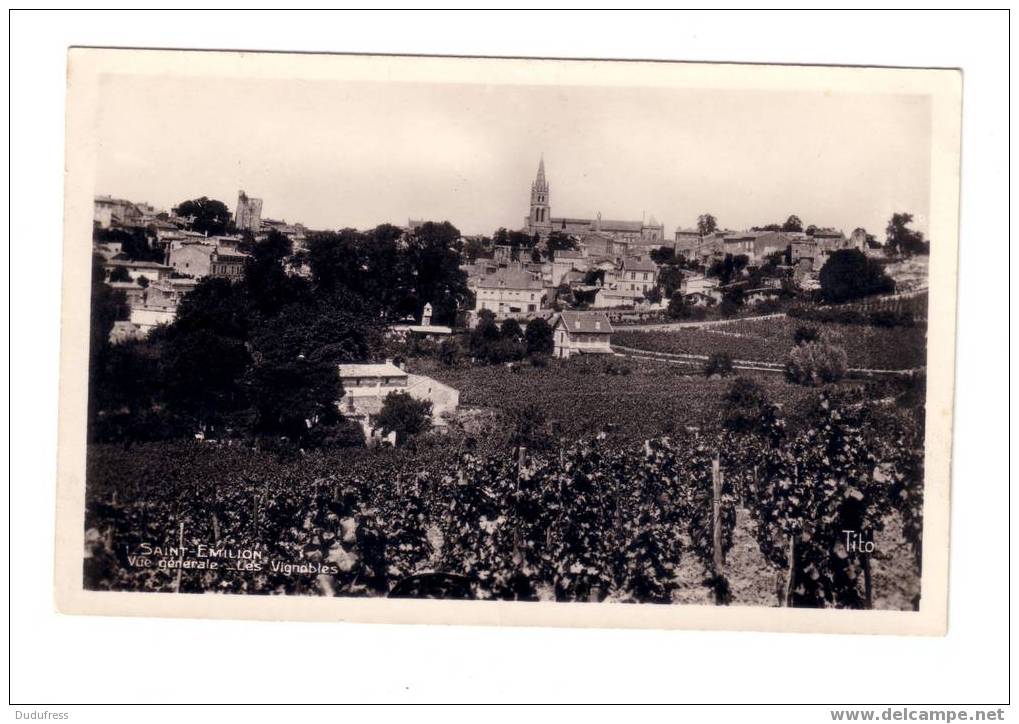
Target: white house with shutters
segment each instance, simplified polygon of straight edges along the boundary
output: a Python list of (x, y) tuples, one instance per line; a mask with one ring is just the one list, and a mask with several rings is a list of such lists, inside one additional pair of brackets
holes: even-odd
[(553, 322), (554, 356), (561, 358), (568, 358), (576, 354), (611, 354), (610, 337), (613, 330), (606, 314), (601, 312), (564, 311), (557, 315)]

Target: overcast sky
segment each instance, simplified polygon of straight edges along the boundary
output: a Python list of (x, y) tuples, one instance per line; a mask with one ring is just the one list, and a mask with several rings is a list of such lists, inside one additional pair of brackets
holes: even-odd
[(490, 233), (498, 227), (521, 228), (528, 211), (529, 187), (544, 152), (553, 216), (640, 219), (644, 213), (664, 223), (669, 237), (677, 226), (693, 226), (699, 213), (711, 212), (724, 227), (739, 229), (781, 221), (794, 212), (806, 223), (851, 230), (860, 225), (883, 240), (886, 222), (895, 210), (914, 213), (916, 228), (927, 233), (930, 187), (931, 108), (928, 97), (739, 91), (330, 82), (252, 81), (104, 76), (98, 122), (97, 192), (169, 208), (185, 199), (205, 195), (235, 206), (239, 188), (264, 200), (263, 216), (301, 222), (312, 228), (371, 227), (386, 221), (401, 225), (410, 218), (452, 221), (463, 233)]

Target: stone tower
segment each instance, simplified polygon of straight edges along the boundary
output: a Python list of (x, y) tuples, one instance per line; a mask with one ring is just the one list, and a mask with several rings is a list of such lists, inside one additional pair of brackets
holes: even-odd
[(549, 186), (545, 176), (543, 154), (540, 160), (536, 178), (531, 187), (530, 202), (530, 210), (527, 227), (530, 234), (537, 233), (544, 238), (551, 230), (551, 223), (549, 193)]
[(239, 229), (244, 230), (248, 230), (255, 234), (259, 233), (260, 229), (262, 205), (262, 199), (248, 197), (244, 190), (238, 192), (238, 201), (234, 216), (235, 226)]

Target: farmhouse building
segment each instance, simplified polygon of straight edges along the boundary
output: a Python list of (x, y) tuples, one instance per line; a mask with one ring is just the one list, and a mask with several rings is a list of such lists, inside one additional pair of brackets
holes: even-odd
[(127, 227), (131, 228), (140, 226), (142, 222), (142, 212), (135, 203), (124, 199), (117, 199), (110, 196), (95, 196), (94, 201), (94, 225), (103, 229), (122, 227)]
[(642, 297), (648, 293), (657, 286), (658, 276), (658, 266), (647, 257), (642, 256), (638, 257), (628, 257), (623, 259), (616, 274), (617, 288), (626, 292), (631, 292), (634, 297)]
[(581, 270), (586, 269), (587, 261), (583, 252), (578, 250), (563, 250), (555, 252), (551, 263), (551, 282), (552, 286), (560, 286), (566, 273), (573, 270)]
[(561, 358), (568, 358), (576, 354), (611, 354), (610, 337), (613, 330), (606, 314), (602, 312), (565, 311), (556, 316), (553, 324), (554, 356)]
[(702, 236), (697, 228), (685, 228), (681, 227), (676, 229), (675, 234), (675, 238), (674, 249), (677, 255), (681, 255), (690, 258), (691, 252), (695, 251), (702, 241)]
[(171, 247), (168, 253), (168, 263), (176, 273), (196, 279), (201, 279), (209, 276), (230, 279), (238, 279), (243, 276), (244, 266), (249, 255), (229, 248), (208, 243), (186, 243), (179, 246)]
[(457, 410), (459, 402), (459, 391), (427, 376), (411, 374), (387, 360), (383, 363), (342, 364), (337, 368), (344, 392), (342, 397), (336, 404), (342, 415), (359, 423), (368, 439), (375, 433), (373, 418), (379, 414), (387, 395), (394, 392), (407, 394), (416, 399), (432, 402), (432, 423), (439, 428), (447, 425), (446, 418)]
[(545, 287), (541, 279), (521, 268), (500, 268), (495, 273), (481, 277), (473, 284), (476, 299), (474, 312), (475, 316), (483, 310), (488, 310), (494, 313), (497, 320), (502, 320), (511, 317), (521, 319), (533, 314), (544, 308), (546, 297)]
[(170, 275), (171, 270), (169, 266), (155, 262), (113, 258), (106, 261), (103, 265), (108, 277), (115, 269), (122, 268), (126, 270), (131, 280), (136, 281), (143, 276), (150, 281), (162, 279)]

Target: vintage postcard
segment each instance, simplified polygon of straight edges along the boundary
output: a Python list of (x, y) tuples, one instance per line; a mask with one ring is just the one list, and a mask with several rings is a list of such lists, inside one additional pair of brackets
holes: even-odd
[(687, 628), (937, 635), (946, 631), (962, 79), (955, 70), (137, 50), (74, 48), (68, 54), (66, 181), (56, 596), (61, 612), (90, 614), (523, 625)]

